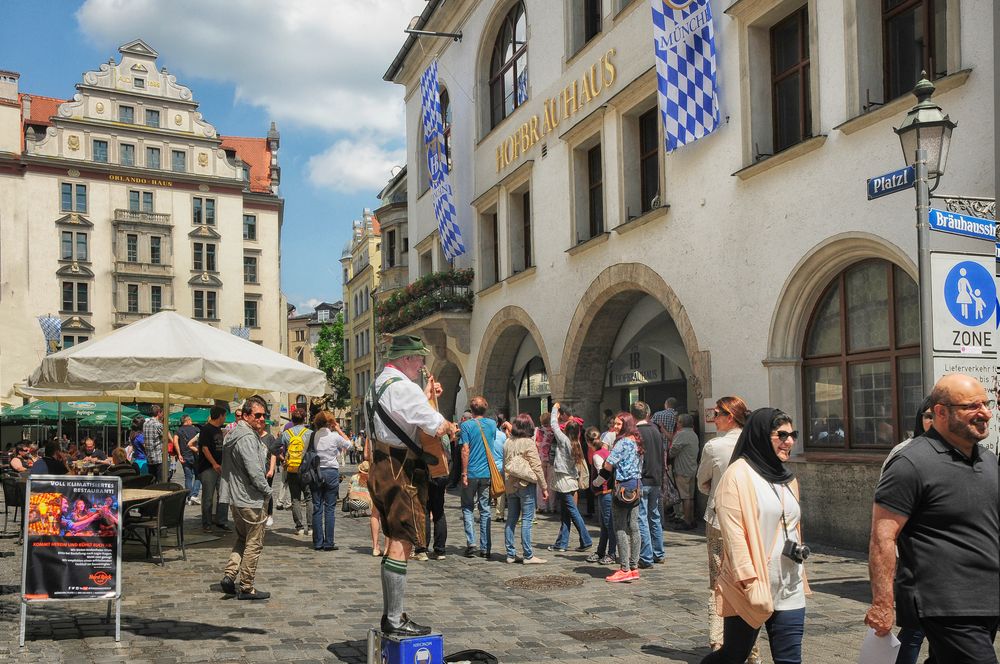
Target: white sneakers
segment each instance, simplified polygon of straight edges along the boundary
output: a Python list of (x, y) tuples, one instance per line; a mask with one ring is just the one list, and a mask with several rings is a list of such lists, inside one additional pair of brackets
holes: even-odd
[(200, 505), (201, 501), (199, 496), (193, 496), (189, 498), (188, 503), (192, 505)]
[(265, 526), (268, 528), (273, 527), (274, 523), (273, 517), (269, 516), (268, 517)]

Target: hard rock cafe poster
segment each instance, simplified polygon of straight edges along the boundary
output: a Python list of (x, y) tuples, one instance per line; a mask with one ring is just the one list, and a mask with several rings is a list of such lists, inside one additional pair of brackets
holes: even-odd
[(121, 546), (121, 483), (118, 477), (37, 476), (29, 479), (27, 490), (22, 596), (26, 600), (111, 599), (120, 596)]

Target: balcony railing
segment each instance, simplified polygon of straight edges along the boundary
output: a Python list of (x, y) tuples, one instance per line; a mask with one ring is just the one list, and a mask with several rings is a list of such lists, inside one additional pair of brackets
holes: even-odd
[(114, 222), (125, 222), (167, 225), (171, 223), (169, 214), (123, 209), (116, 209), (114, 213)]
[(410, 284), (403, 289), (376, 305), (376, 325), (380, 332), (390, 333), (409, 326), (438, 312), (472, 312), (474, 297), (471, 287), (473, 273), (471, 269), (433, 273), (425, 276)]
[(115, 263), (115, 274), (121, 274), (132, 275), (140, 277), (168, 277), (172, 276), (172, 264), (136, 262), (117, 260)]

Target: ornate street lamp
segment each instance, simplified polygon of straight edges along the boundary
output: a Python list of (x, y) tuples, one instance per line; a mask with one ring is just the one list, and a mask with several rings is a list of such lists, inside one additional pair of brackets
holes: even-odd
[(931, 192), (936, 188), (940, 177), (945, 171), (952, 131), (956, 126), (937, 104), (931, 101), (935, 88), (934, 84), (926, 78), (926, 72), (922, 72), (922, 77), (912, 92), (919, 101), (907, 114), (902, 124), (893, 130), (899, 136), (906, 164), (918, 163), (917, 150), (924, 150), (928, 177), (933, 178), (934, 184), (930, 188)]
[[(945, 169), (952, 131), (957, 125), (930, 99), (936, 87), (926, 78), (926, 72), (922, 72), (921, 79), (916, 85), (913, 92), (919, 101), (907, 114), (901, 126), (893, 131), (899, 136), (906, 163), (914, 166), (914, 187), (916, 191), (916, 205), (918, 240), (918, 270), (920, 302), (921, 361), (922, 393), (928, 395), (934, 383), (932, 299), (930, 257), (930, 230), (929, 225), (930, 193), (936, 188)], [(933, 187), (928, 181), (933, 176)]]

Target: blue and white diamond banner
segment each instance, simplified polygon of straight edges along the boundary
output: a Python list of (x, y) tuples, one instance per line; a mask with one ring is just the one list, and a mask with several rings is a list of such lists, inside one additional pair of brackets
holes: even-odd
[(61, 343), (61, 318), (53, 316), (39, 316), (38, 319), (46, 344), (46, 354), (50, 354), (59, 350)]
[(435, 58), (421, 77), (421, 113), (430, 185), (433, 195), (433, 207), (439, 227), (439, 233), (445, 258), (450, 262), (466, 251), (458, 224), (457, 214), (453, 201), (453, 194), (450, 182), (445, 143), (438, 84), (438, 66)]
[(705, 136), (717, 128), (720, 116), (713, 20), (710, 0), (650, 0), (653, 18), (654, 50), (657, 75), (659, 108), (663, 125), (667, 153)]

